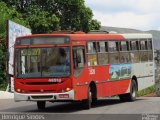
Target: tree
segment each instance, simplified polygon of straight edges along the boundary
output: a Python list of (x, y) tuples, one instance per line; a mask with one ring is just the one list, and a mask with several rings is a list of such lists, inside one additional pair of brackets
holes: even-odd
[[(92, 22), (93, 24), (92, 20), (93, 14), (91, 9), (90, 8), (85, 6), (84, 1), (85, 0), (62, 0), (64, 1), (59, 0), (55, 0), (56, 4), (56, 7), (59, 12), (57, 12), (57, 16), (59, 16), (60, 20), (60, 25), (62, 30), (70, 29), (73, 30), (79, 31), (79, 30), (87, 32), (90, 30), (90, 25)], [(93, 25), (92, 23), (92, 29), (94, 24), (98, 26), (94, 28), (99, 29), (100, 27), (100, 22), (99, 22), (95, 20), (94, 19), (94, 23)], [(97, 25), (99, 24), (99, 26)]]
[(59, 19), (55, 14), (51, 14), (51, 15), (46, 11), (40, 10), (42, 9), (37, 7), (39, 6), (35, 5), (33, 5), (28, 8), (28, 9), (30, 12), (26, 14), (26, 19), (29, 23), (29, 25), (30, 25), (32, 29), (32, 33), (48, 33), (53, 32), (53, 31), (58, 29), (59, 27)]
[(59, 29), (64, 30), (66, 30), (71, 29), (69, 30), (83, 31), (87, 32), (91, 29), (99, 29), (100, 27), (100, 22), (97, 22), (99, 21), (91, 19), (93, 18), (93, 14), (91, 9), (85, 6), (85, 4), (84, 0), (37, 0), (2, 0), (7, 3), (8, 6), (10, 6), (14, 7), (17, 11), (22, 13), (24, 18), (28, 21), (29, 21), (29, 25), (31, 26), (33, 34), (34, 33), (46, 33)]
[(29, 27), (28, 23), (23, 19), (22, 14), (20, 14), (20, 13), (16, 11), (16, 9), (8, 7), (7, 6), (4, 2), (0, 2), (0, 18), (1, 16), (0, 21), (0, 89), (5, 87), (6, 70), (6, 58), (5, 54), (7, 49), (5, 48), (7, 48), (6, 43), (6, 35), (7, 31), (6, 33), (7, 30), (6, 27), (7, 29), (6, 24), (8, 19), (9, 19), (15, 22), (23, 25)]
[(6, 36), (6, 21), (10, 19), (11, 20), (22, 25), (29, 27), (28, 23), (23, 19), (22, 14), (20, 14), (20, 13), (16, 11), (16, 9), (8, 7), (7, 6), (4, 2), (0, 2), (0, 17), (1, 15), (0, 24), (0, 28), (1, 26), (0, 33), (0, 37), (3, 38)]
[(90, 21), (92, 22), (89, 23), (89, 30), (99, 30), (100, 26), (101, 28), (101, 23), (98, 21), (94, 19)]

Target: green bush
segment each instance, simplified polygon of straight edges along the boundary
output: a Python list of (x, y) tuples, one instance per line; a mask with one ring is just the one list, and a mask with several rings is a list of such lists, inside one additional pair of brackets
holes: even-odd
[(156, 89), (155, 90), (155, 85), (152, 86), (142, 90), (138, 91), (137, 94), (138, 97), (143, 96), (148, 94), (155, 93)]
[(6, 82), (5, 84), (6, 80), (6, 71), (5, 73), (6, 69), (5, 63), (6, 65), (5, 58), (5, 47), (3, 46), (5, 46), (4, 42), (1, 42), (5, 40), (4, 39), (0, 39), (0, 90), (4, 90), (6, 87)]

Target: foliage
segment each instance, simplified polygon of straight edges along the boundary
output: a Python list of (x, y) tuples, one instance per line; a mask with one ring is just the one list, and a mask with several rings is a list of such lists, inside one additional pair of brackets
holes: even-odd
[(49, 13), (45, 11), (43, 11), (39, 8), (35, 6), (31, 6), (29, 7), (30, 13), (27, 14), (28, 18), (26, 18), (30, 25), (32, 29), (32, 33), (47, 33), (45, 32), (49, 33), (59, 28), (59, 20), (56, 16), (55, 14), (49, 15)]
[(29, 27), (29, 26), (26, 21), (22, 18), (22, 14), (19, 13), (15, 10), (17, 9), (7, 7), (7, 6), (4, 2), (0, 2), (0, 17), (1, 15), (0, 24), (0, 28), (1, 26), (0, 32), (0, 36), (1, 38), (5, 38), (6, 34), (6, 28), (7, 20), (9, 19), (15, 22), (25, 26)]
[(1, 81), (0, 86), (0, 90), (4, 90), (2, 91), (6, 90), (6, 86), (7, 88), (6, 83), (3, 79), (3, 81)]
[(0, 24), (0, 88), (4, 87), (2, 88), (4, 89), (6, 85), (5, 81), (6, 77), (6, 58), (5, 54), (7, 50), (6, 47), (7, 49), (6, 42), (6, 36), (7, 30), (6, 32), (7, 24), (7, 20), (9, 19), (15, 22), (25, 26), (29, 27), (29, 26), (25, 20), (23, 19), (22, 14), (18, 13), (20, 12), (17, 12), (15, 8), (11, 8), (6, 5), (6, 3), (2, 2), (0, 2), (0, 17), (1, 15)]
[(155, 85), (152, 86), (147, 88), (139, 91), (137, 93), (138, 98), (139, 96), (143, 96), (151, 93), (155, 93), (156, 89), (155, 91)]
[(101, 23), (98, 21), (94, 19), (92, 20), (91, 21), (89, 25), (89, 30), (99, 30), (100, 26), (101, 28)]
[(90, 8), (86, 7), (84, 4), (84, 0), (65, 0), (61, 1), (59, 0), (55, 0), (57, 4), (57, 10), (60, 12), (57, 12), (57, 15), (60, 19), (60, 25), (62, 30), (70, 29), (72, 30), (81, 31), (79, 30), (85, 31), (85, 32), (89, 30), (89, 24), (92, 18), (93, 14)]
[(89, 8), (85, 6), (85, 4), (84, 0), (44, 0), (1, 0), (5, 2), (6, 2), (8, 6), (14, 7), (17, 11), (23, 14), (23, 18), (24, 18), (28, 21), (33, 33), (48, 33), (59, 29), (64, 30), (68, 30), (83, 31), (88, 32), (89, 30), (98, 29), (100, 28), (100, 22), (97, 21), (92, 19), (93, 15), (92, 10)]
[(3, 85), (3, 89), (5, 85), (5, 81), (4, 81), (6, 76), (5, 67), (6, 62), (5, 61), (5, 54), (4, 56), (5, 47), (4, 46), (6, 45), (2, 44), (5, 42), (2, 43), (3, 40), (0, 38), (0, 89)]

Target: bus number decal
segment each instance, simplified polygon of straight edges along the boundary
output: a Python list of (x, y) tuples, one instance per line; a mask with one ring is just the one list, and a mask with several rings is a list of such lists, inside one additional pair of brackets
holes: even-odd
[(57, 82), (59, 83), (63, 81), (62, 80), (58, 78), (53, 78), (55, 79), (49, 79), (48, 82), (54, 82), (52, 83)]

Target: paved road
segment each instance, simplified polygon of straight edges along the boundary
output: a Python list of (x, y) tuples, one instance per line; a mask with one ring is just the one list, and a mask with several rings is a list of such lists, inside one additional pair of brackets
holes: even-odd
[(160, 114), (160, 97), (140, 97), (134, 102), (120, 102), (119, 99), (107, 99), (99, 100), (96, 105), (95, 105), (89, 110), (84, 110), (80, 103), (50, 103), (48, 102), (45, 110), (37, 110), (37, 107), (35, 102), (15, 102), (12, 99), (0, 100), (0, 112), (9, 112), (34, 113), (62, 113), (81, 114), (145, 114), (143, 113), (150, 114)]
[(84, 110), (80, 103), (47, 103), (46, 109), (44, 110), (38, 110), (36, 104), (36, 102), (16, 102), (15, 103), (13, 99), (1, 99), (0, 102), (0, 120), (160, 120), (160, 97), (140, 97), (134, 102), (122, 102), (121, 103), (119, 99), (107, 99), (99, 100), (96, 105), (95, 105), (89, 110)]

